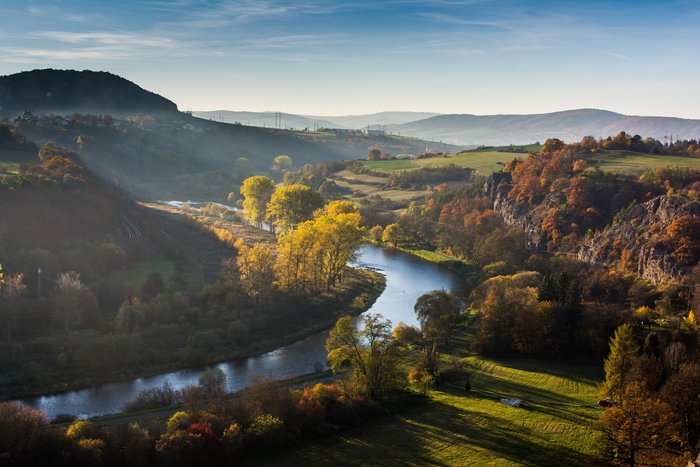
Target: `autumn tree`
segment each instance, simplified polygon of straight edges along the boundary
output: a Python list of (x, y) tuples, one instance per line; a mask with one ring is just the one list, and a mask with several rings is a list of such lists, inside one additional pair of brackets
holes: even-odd
[(620, 402), (604, 411), (597, 423), (604, 435), (605, 440), (615, 448), (618, 457), (632, 467), (636, 466), (641, 453), (652, 456), (658, 456), (671, 439), (674, 427), (677, 422), (669, 405), (655, 397), (645, 388), (643, 383), (635, 381), (628, 384), (620, 393)]
[(374, 243), (380, 243), (382, 240), (382, 236), (384, 229), (379, 225), (374, 225), (370, 230), (370, 234), (371, 238)]
[(362, 241), (364, 230), (361, 226), (362, 217), (357, 207), (351, 201), (333, 201), (321, 210), (317, 212), (313, 224), (319, 235), (319, 247), (322, 254), (323, 272), (325, 276), (327, 288), (335, 286), (337, 281), (340, 281), (347, 264), (355, 259), (355, 253)]
[(251, 247), (244, 247), (239, 250), (236, 260), (239, 271), (241, 284), (246, 293), (251, 297), (258, 302), (265, 302), (271, 297), (273, 289), (275, 256), (272, 248), (264, 244), (259, 243)]
[(361, 244), (364, 230), (360, 226), (362, 218), (356, 206), (348, 201), (334, 201), (322, 209), (316, 210), (314, 219), (298, 224), (296, 229), (284, 232), (278, 236), (277, 257), (275, 264), (275, 275), (278, 286), (283, 290), (305, 294), (331, 288), (341, 279), (348, 263), (354, 259), (357, 247)]
[(280, 187), (273, 193), (267, 208), (267, 216), (274, 225), (282, 231), (286, 231), (292, 228), (301, 222), (311, 219), (314, 212), (318, 209), (323, 206), (323, 198), (319, 193), (304, 185), (298, 184), (292, 184)]
[(368, 150), (367, 159), (371, 161), (373, 161), (380, 160), (382, 155), (381, 151), (377, 148), (369, 148)]
[(372, 398), (377, 397), (400, 384), (401, 376), (398, 370), (401, 357), (401, 349), (392, 335), (390, 321), (382, 319), (382, 315), (374, 314), (365, 314), (362, 318), (362, 326), (358, 327), (353, 317), (349, 316), (341, 317), (332, 329), (326, 342), (326, 348), (330, 365), (333, 372), (337, 373), (347, 369), (360, 393)]
[(688, 456), (688, 460), (697, 459), (700, 440), (700, 363), (694, 362), (685, 362), (666, 381), (660, 392), (660, 398), (670, 405), (678, 418), (678, 427), (679, 437)]
[(276, 171), (285, 170), (291, 168), (293, 163), (293, 159), (288, 155), (281, 154), (275, 157), (273, 163), (272, 169)]
[(244, 198), (243, 203), (244, 215), (252, 225), (261, 226), (263, 220), (264, 220), (269, 202), (275, 189), (275, 182), (271, 178), (264, 176), (253, 176), (244, 180), (240, 188), (240, 193)]
[(392, 244), (395, 250), (397, 247), (400, 236), (401, 230), (398, 224), (393, 223), (386, 226), (382, 234), (382, 241), (388, 244)]
[(601, 394), (615, 398), (622, 397), (624, 388), (627, 382), (628, 376), (633, 367), (635, 358), (639, 351), (639, 345), (636, 340), (631, 326), (626, 323), (618, 327), (610, 341), (610, 352), (604, 363), (605, 374), (606, 376), (601, 388)]

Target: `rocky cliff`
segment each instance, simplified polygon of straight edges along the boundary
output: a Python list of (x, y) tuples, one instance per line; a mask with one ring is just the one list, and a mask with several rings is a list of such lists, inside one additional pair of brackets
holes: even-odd
[[(613, 222), (602, 231), (586, 239), (577, 252), (578, 259), (594, 264), (608, 264), (621, 260), (628, 262), (640, 276), (655, 283), (671, 279), (680, 279), (687, 269), (677, 262), (673, 254), (674, 246), (667, 237), (666, 230), (673, 220), (681, 216), (700, 217), (700, 202), (690, 200), (686, 197), (662, 195), (638, 205), (633, 205), (619, 212)], [(700, 231), (696, 235), (700, 236)]]
[(512, 187), (511, 182), (511, 175), (508, 171), (499, 173), (493, 173), (486, 182), (484, 188), (485, 193), (493, 203), (493, 209), (501, 215), (507, 225), (520, 227), (527, 235), (528, 247), (535, 251), (540, 251), (546, 249), (546, 239), (542, 233), (541, 226), (541, 216), (534, 212), (526, 204), (518, 205), (508, 198), (508, 193)]
[[(575, 252), (577, 258), (588, 263), (602, 266), (617, 264), (622, 260), (628, 268), (632, 268), (642, 277), (655, 283), (672, 279), (680, 279), (688, 269), (677, 261), (673, 254), (676, 246), (667, 233), (667, 229), (674, 220), (681, 216), (700, 217), (700, 202), (690, 200), (686, 197), (662, 195), (654, 198), (644, 203), (630, 206), (618, 212), (613, 221), (606, 228), (584, 237)], [(484, 185), (484, 193), (493, 202), (493, 209), (502, 216), (506, 224), (519, 227), (527, 234), (529, 248), (536, 252), (546, 250), (549, 239), (542, 231), (543, 214), (550, 208), (566, 202), (565, 195), (558, 193), (551, 193), (540, 203), (535, 206), (524, 203), (519, 204), (510, 199), (508, 194), (512, 187), (511, 173), (493, 173)], [(700, 238), (700, 231), (694, 235)]]

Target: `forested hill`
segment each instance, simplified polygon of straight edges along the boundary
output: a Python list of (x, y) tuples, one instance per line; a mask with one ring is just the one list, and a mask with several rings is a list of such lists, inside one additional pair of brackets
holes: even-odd
[(663, 140), (665, 136), (686, 139), (700, 139), (700, 121), (680, 118), (629, 116), (603, 110), (591, 109), (580, 109), (541, 114), (521, 115), (476, 115), (462, 114), (442, 115), (398, 125), (388, 125), (385, 130), (392, 132), (430, 140), (439, 140), (455, 144), (478, 145), (526, 144), (554, 137), (570, 142), (581, 140), (584, 136), (605, 137), (624, 131), (631, 135), (638, 134)]
[(64, 115), (74, 113), (110, 114), (116, 116), (137, 113), (166, 114), (178, 112), (175, 103), (157, 94), (145, 90), (128, 80), (107, 72), (44, 69), (23, 72), (0, 77), (0, 116), (13, 117), (29, 110), (35, 113), (55, 113)]

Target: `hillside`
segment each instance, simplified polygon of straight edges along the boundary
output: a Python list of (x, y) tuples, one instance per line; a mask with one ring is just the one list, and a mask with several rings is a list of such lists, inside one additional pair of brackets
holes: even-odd
[(177, 112), (176, 104), (154, 93), (145, 90), (128, 80), (107, 72), (44, 69), (23, 72), (0, 77), (0, 116), (13, 117), (23, 113), (27, 108), (35, 113), (55, 113), (60, 114), (83, 113), (125, 115), (139, 112), (157, 114), (165, 114)]
[(628, 116), (608, 111), (592, 109), (580, 109), (552, 113), (525, 115), (475, 115), (463, 114), (441, 115), (417, 121), (396, 125), (390, 125), (385, 129), (392, 133), (398, 133), (430, 140), (438, 140), (462, 145), (479, 144), (485, 145), (522, 144), (545, 140), (554, 137), (569, 141), (579, 141), (583, 136), (605, 137), (624, 131), (630, 134), (639, 134), (663, 140), (665, 136), (673, 135), (674, 139), (696, 139), (700, 137), (700, 120), (693, 120), (665, 117), (652, 117)]
[[(327, 131), (317, 132), (279, 130), (207, 121), (183, 113), (168, 117), (108, 121), (95, 117), (73, 117), (66, 119), (59, 117), (36, 116), (15, 121), (15, 128), (38, 146), (51, 140), (78, 152), (89, 168), (108, 180), (116, 179), (140, 196), (152, 199), (165, 199), (176, 196), (199, 200), (223, 200), (229, 192), (237, 190), (237, 184), (252, 172), (270, 172), (274, 157), (280, 154), (290, 154), (296, 166), (333, 160), (354, 159), (366, 157), (368, 148), (373, 147), (392, 154), (421, 154), (430, 143), (412, 138), (381, 135), (365, 135), (355, 131), (341, 132)], [(449, 145), (439, 145), (440, 150), (451, 151), (459, 148)], [(236, 162), (241, 156), (246, 158), (246, 164)]]

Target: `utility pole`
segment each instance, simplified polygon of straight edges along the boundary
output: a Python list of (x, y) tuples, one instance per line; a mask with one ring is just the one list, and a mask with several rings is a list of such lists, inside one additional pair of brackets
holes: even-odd
[(37, 300), (40, 300), (42, 297), (42, 272), (43, 272), (41, 267), (40, 266), (37, 270)]

